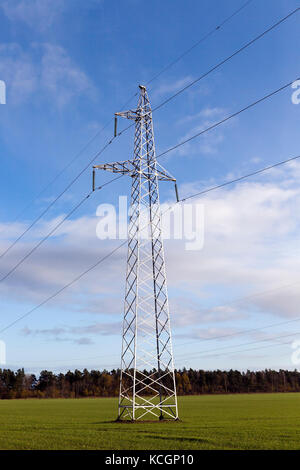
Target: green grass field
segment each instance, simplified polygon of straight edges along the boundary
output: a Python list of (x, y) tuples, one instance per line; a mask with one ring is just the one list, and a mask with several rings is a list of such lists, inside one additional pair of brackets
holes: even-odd
[(179, 402), (180, 422), (138, 423), (115, 423), (111, 420), (116, 416), (117, 406), (117, 399), (77, 399), (9, 400), (0, 400), (0, 449), (147, 449), (170, 449), (174, 450), (187, 449), (300, 449), (300, 394), (265, 394), (180, 397)]

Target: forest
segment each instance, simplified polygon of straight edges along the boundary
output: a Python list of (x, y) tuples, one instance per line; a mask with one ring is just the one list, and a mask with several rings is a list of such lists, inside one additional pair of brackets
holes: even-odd
[[(105, 371), (91, 370), (84, 369), (83, 371), (78, 370), (55, 374), (50, 371), (44, 370), (37, 376), (33, 374), (26, 374), (22, 368), (16, 371), (8, 369), (0, 369), (0, 399), (27, 398), (70, 398), (93, 397), (118, 397), (120, 370)], [(184, 369), (175, 371), (177, 392), (180, 395), (219, 394), (246, 393), (300, 392), (300, 372), (296, 371), (280, 370), (249, 371), (243, 372), (236, 370), (223, 371), (219, 370), (211, 371)]]

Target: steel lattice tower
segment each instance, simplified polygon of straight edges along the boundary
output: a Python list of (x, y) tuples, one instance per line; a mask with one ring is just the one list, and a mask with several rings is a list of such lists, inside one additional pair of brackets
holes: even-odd
[(119, 407), (119, 419), (139, 420), (145, 418), (178, 419), (177, 401), (172, 346), (166, 276), (161, 227), (161, 216), (158, 180), (177, 182), (156, 160), (151, 106), (145, 86), (141, 86), (137, 109), (115, 114), (135, 121), (134, 158), (130, 160), (99, 165), (93, 167), (118, 173), (129, 174), (132, 178), (131, 201), (128, 235), (128, 248), (124, 316), (123, 326)]

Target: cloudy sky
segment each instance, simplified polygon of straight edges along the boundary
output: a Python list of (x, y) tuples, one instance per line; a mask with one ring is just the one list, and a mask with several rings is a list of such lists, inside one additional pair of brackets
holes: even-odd
[[(89, 167), (50, 209), (6, 255), (1, 255), (69, 184), (113, 135), (113, 113), (122, 110), (125, 103), (134, 109), (138, 84), (149, 82), (170, 63), (217, 26), (246, 2), (241, 0), (206, 0), (168, 1), (42, 0), (2, 0), (0, 7), (0, 79), (6, 82), (6, 105), (0, 105), (1, 193), (0, 230), (0, 278), (4, 277), (91, 189), (91, 171)], [(229, 369), (296, 368), (291, 359), (293, 341), (300, 339), (300, 185), (300, 162), (296, 161), (186, 202), (201, 206), (205, 217), (199, 231), (205, 235), (202, 249), (189, 251), (184, 240), (165, 240), (165, 251), (176, 366)], [(37, 372), (43, 367), (57, 371), (69, 368), (110, 368), (119, 366), (126, 257), (126, 245), (55, 298), (14, 324), (0, 335), (7, 348), (7, 366)], [(161, 152), (299, 77), (299, 13), (153, 114), (157, 153)], [(177, 178), (181, 198), (299, 154), (300, 106), (292, 103), (290, 88), (163, 157), (160, 162)], [(118, 204), (118, 195), (130, 195), (130, 180), (122, 178), (91, 197), (44, 243), (17, 269), (0, 283), (1, 301), (0, 330), (24, 315), (120, 245), (119, 240), (99, 240), (96, 235), (98, 204)], [(299, 6), (295, 0), (252, 0), (248, 5), (149, 85), (149, 96), (154, 107), (202, 74)], [(95, 160), (99, 163), (131, 158), (133, 145), (132, 128), (116, 140)], [(175, 201), (173, 187), (163, 182), (160, 189), (162, 202), (169, 205)], [(111, 176), (99, 172), (96, 179), (99, 185), (109, 180)]]

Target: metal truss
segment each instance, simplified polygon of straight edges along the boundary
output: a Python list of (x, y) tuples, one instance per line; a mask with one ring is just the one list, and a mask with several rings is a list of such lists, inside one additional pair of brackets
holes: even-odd
[(178, 419), (178, 414), (168, 298), (161, 224), (158, 180), (176, 182), (174, 177), (158, 164), (156, 160), (151, 107), (145, 86), (140, 86), (140, 94), (137, 109), (115, 114), (135, 121), (134, 156), (132, 160), (96, 165), (95, 168), (128, 175), (132, 177), (131, 206), (128, 233), (128, 245), (125, 302), (122, 341), (121, 369), (118, 419), (125, 420), (160, 419)]

